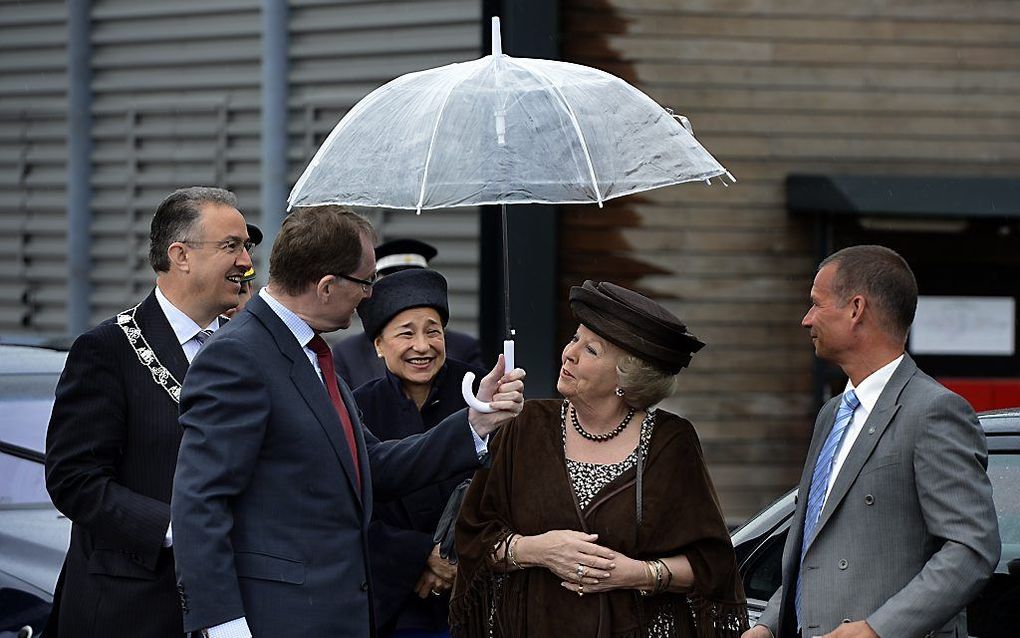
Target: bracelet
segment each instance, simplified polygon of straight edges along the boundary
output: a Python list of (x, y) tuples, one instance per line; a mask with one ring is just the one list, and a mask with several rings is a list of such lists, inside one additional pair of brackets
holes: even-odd
[(672, 572), (668, 565), (662, 559), (658, 560), (661, 565), (666, 571), (667, 575), (666, 583), (663, 589), (668, 590), (672, 584), (673, 576)]
[(518, 563), (514, 552), (516, 544), (522, 537), (520, 534), (512, 534), (507, 546), (506, 556), (513, 568), (518, 569), (522, 569), (522, 566)]
[(640, 596), (648, 596), (655, 592), (656, 579), (654, 569), (651, 564), (651, 561), (644, 561), (644, 566), (649, 579), (650, 589), (639, 589)]
[(654, 560), (649, 562), (653, 566), (655, 574), (655, 587), (652, 593), (654, 594), (658, 594), (664, 589), (662, 575), (661, 561), (657, 560)]

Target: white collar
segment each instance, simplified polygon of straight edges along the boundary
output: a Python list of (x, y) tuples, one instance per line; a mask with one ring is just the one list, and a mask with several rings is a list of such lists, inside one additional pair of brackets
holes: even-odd
[[(203, 328), (169, 301), (157, 285), (155, 289), (155, 296), (178, 340), (181, 345), (192, 339)], [(215, 331), (219, 326), (219, 320), (217, 316), (204, 330)]]
[(847, 382), (846, 390), (854, 390), (858, 399), (867, 412), (871, 412), (885, 387), (898, 366), (902, 361), (905, 355), (901, 355), (868, 376), (855, 388), (851, 381)]
[(299, 316), (273, 297), (268, 291), (268, 287), (264, 287), (259, 291), (259, 295), (281, 319), (302, 347), (306, 347), (309, 342), (315, 335), (314, 330), (302, 319)]

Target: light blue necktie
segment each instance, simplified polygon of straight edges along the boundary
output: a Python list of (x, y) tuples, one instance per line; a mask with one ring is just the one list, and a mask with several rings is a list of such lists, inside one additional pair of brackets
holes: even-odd
[(213, 333), (213, 331), (207, 329), (203, 329), (196, 333), (193, 338), (199, 345), (200, 349), (208, 339)]
[(822, 511), (835, 457), (840, 448), (853, 415), (860, 402), (853, 390), (849, 390), (844, 393), (836, 415), (834, 425), (826, 439), (816, 461), (809, 490), (804, 523), (800, 561), (796, 586), (795, 607), (799, 626), (804, 627), (801, 623), (801, 605), (803, 560)]

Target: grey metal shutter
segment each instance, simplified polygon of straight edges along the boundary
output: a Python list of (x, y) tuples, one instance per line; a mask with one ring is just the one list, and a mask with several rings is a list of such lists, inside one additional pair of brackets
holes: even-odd
[(67, 81), (65, 43), (67, 35), (66, 10), (63, 0), (27, 2), (4, 0), (0, 5), (0, 335), (63, 332), (66, 322), (66, 235), (65, 226), (67, 131), (66, 91)]
[(173, 189), (193, 185), (213, 185), (235, 191), (244, 215), (259, 223), (260, 52), (260, 0), (192, 0), (167, 3), (130, 0), (98, 0), (93, 4), (93, 170), (92, 320), (93, 324), (140, 300), (153, 285), (154, 275), (147, 261), (149, 223), (157, 204)]
[[(479, 57), (481, 45), (481, 3), (477, 0), (422, 0), (411, 2), (338, 2), (334, 0), (295, 0), (291, 2), (290, 37), (290, 123), (292, 171), (289, 182), (293, 184), (318, 147), (346, 111), (375, 88), (404, 73)], [(477, 208), (426, 211), (419, 216), (407, 211), (367, 211), (383, 240), (400, 237), (415, 237), (435, 245), (440, 253), (432, 265), (446, 276), (450, 285), (451, 327), (477, 335), (478, 307), (478, 257), (479, 225)]]

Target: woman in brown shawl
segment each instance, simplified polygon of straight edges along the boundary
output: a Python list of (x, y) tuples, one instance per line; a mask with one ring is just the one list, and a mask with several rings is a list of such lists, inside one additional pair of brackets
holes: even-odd
[(736, 638), (746, 627), (746, 610), (734, 553), (695, 431), (687, 419), (650, 407), (671, 394), (677, 376), (703, 344), (667, 309), (641, 295), (612, 284), (587, 282), (570, 290), (570, 307), (581, 325), (564, 349), (557, 388), (566, 400), (534, 400), (490, 442), (491, 468), (476, 473), (461, 510), (456, 539), (460, 562), (451, 608), (451, 634), (457, 638), (547, 636)]

